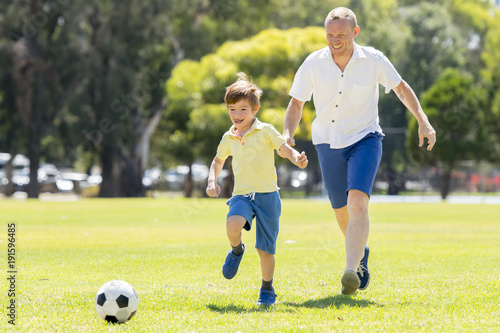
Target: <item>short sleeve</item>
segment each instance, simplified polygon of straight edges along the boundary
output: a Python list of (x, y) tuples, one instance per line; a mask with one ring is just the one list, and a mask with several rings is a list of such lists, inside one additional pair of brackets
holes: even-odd
[(313, 91), (313, 82), (311, 74), (308, 67), (309, 63), (309, 57), (302, 64), (297, 71), (294, 78), (289, 94), (292, 97), (298, 100), (303, 102), (310, 101)]
[(400, 84), (402, 79), (398, 72), (390, 61), (385, 55), (381, 53), (379, 57), (379, 69), (378, 67), (379, 73), (378, 80), (380, 84), (382, 84), (385, 88), (385, 93), (388, 93), (394, 88)]
[(221, 140), (217, 149), (216, 157), (221, 160), (226, 160), (229, 156), (231, 152), (230, 150), (230, 146), (228, 138), (228, 135), (225, 134)]
[(266, 127), (266, 132), (273, 148), (273, 149), (278, 150), (282, 145), (286, 143), (286, 141), (280, 133), (271, 125), (270, 125)]

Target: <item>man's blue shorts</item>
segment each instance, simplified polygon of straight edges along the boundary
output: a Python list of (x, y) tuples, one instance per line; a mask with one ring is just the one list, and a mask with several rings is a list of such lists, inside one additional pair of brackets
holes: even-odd
[(352, 145), (341, 149), (331, 149), (329, 144), (319, 144), (315, 146), (317, 150), (324, 183), (327, 190), (332, 207), (335, 209), (341, 208), (347, 205), (347, 199), (348, 191), (352, 189), (358, 190), (363, 192), (370, 196), (375, 178), (380, 162), (382, 154), (382, 143), (383, 135), (377, 132), (367, 134), (364, 138)]
[(279, 221), (281, 213), (281, 203), (279, 191), (267, 193), (256, 193), (249, 195), (238, 195), (234, 196), (225, 203), (229, 206), (229, 212), (226, 217), (237, 215), (243, 216), (248, 221), (243, 228), (248, 231), (251, 230), (253, 219), (256, 218), (256, 242), (255, 247), (267, 253), (272, 254), (276, 254), (276, 245), (279, 228)]

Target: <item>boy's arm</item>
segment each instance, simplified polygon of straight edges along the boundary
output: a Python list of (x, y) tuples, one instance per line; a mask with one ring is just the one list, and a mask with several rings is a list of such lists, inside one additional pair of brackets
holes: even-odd
[(212, 162), (210, 167), (207, 187), (206, 192), (210, 197), (218, 197), (221, 191), (221, 187), (217, 184), (217, 180), (223, 168), (225, 161), (215, 157)]
[(281, 145), (278, 151), (280, 155), (287, 158), (294, 164), (300, 168), (304, 168), (307, 166), (308, 162), (307, 157), (304, 152), (300, 153), (294, 149), (290, 147), (288, 143), (283, 143), (285, 144)]

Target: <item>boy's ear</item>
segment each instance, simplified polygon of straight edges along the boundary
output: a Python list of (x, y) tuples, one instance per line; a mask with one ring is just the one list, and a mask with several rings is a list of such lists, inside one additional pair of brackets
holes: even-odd
[(256, 105), (258, 106), (255, 106), (252, 112), (255, 116), (256, 115), (260, 107), (260, 105)]

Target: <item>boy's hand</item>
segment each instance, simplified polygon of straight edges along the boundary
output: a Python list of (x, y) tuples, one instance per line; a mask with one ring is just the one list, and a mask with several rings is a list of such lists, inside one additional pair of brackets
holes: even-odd
[(208, 184), (206, 191), (207, 195), (211, 197), (217, 197), (220, 195), (221, 191), (221, 187), (214, 181), (209, 181)]
[(304, 168), (308, 165), (308, 161), (307, 156), (306, 157), (304, 150), (300, 155), (296, 156), (296, 163), (295, 163), (298, 167), (303, 169)]

